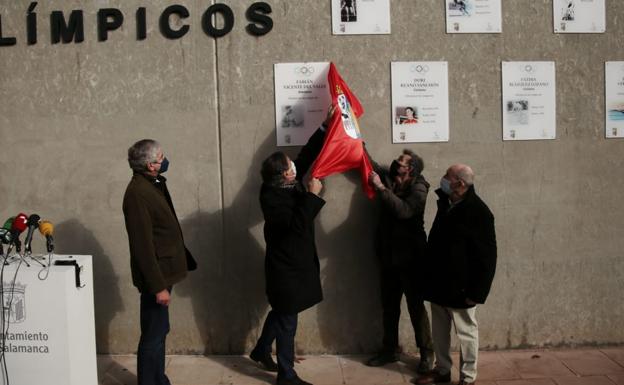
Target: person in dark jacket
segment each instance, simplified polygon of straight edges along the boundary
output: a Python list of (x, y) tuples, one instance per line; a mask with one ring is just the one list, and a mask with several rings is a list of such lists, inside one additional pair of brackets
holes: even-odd
[(380, 167), (377, 163), (372, 162), (375, 171), (370, 174), (369, 183), (376, 189), (381, 208), (376, 237), (376, 254), (380, 263), (380, 278), (384, 333), (382, 350), (366, 363), (370, 366), (380, 366), (398, 360), (399, 347), (398, 332), (402, 298), (405, 294), (411, 321), (416, 339), (416, 343), (420, 350), (420, 363), (417, 369), (418, 373), (424, 373), (432, 369), (433, 361), (433, 347), (429, 321), (419, 283), (418, 274), (422, 269), (426, 244), (426, 236), (423, 219), (429, 184), (422, 175), (424, 164), (423, 160), (411, 150), (405, 149), (389, 169)]
[(164, 155), (159, 143), (150, 139), (143, 139), (128, 149), (128, 161), (133, 173), (132, 179), (128, 185), (123, 200), (123, 210), (129, 243), (131, 268), (133, 283), (140, 293), (140, 322), (141, 332), (137, 356), (137, 367), (138, 385), (169, 385), (170, 383), (165, 373), (165, 339), (169, 329), (169, 317), (168, 310), (173, 285), (184, 279), (188, 271), (196, 268), (195, 260), (185, 246), (180, 226), (166, 184), (166, 180), (161, 174), (168, 170), (169, 161)]
[[(261, 172), (263, 182), (260, 193), (260, 202), (265, 221), (264, 236), (266, 245), (265, 266), (266, 292), (271, 309), (266, 318), (261, 335), (250, 355), (251, 359), (260, 363), (269, 371), (277, 371), (277, 385), (303, 384), (309, 384), (298, 377), (294, 369), (294, 342), (296, 331), (298, 314), (323, 300), (320, 278), (320, 266), (315, 243), (314, 220), (326, 202), (319, 196), (322, 186), (321, 181), (312, 177), (307, 184), (307, 191), (302, 183), (303, 177), (316, 158), (322, 147), (325, 134), (324, 130), (335, 110), (331, 107), (326, 122), (312, 136), (293, 162), (284, 152), (275, 152), (263, 162)], [(271, 356), (271, 344), (276, 341), (277, 366)]]
[(456, 164), (449, 168), (440, 183), (440, 188), (435, 192), (439, 197), (437, 214), (429, 234), (428, 243), (428, 275), (430, 282), (427, 286), (426, 300), (431, 301), (432, 327), (436, 360), (436, 368), (427, 375), (416, 379), (417, 384), (449, 382), (452, 363), (450, 352), (450, 337), (451, 325), (455, 325), (455, 330), (460, 344), (460, 385), (475, 384), (477, 373), (478, 341), (478, 330), (476, 316), (476, 305), (485, 303), (495, 274), (497, 254), (494, 218), (488, 207), (475, 192), (473, 170), (466, 165)]

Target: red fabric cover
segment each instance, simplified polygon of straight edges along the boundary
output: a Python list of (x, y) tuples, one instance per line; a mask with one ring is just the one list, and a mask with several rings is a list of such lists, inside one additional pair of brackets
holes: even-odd
[(357, 119), (364, 111), (359, 101), (340, 76), (334, 64), (330, 63), (328, 78), (332, 103), (336, 107), (336, 112), (327, 130), (324, 144), (312, 167), (311, 175), (318, 179), (334, 174), (357, 168), (360, 170), (363, 190), (369, 199), (374, 198), (375, 192), (368, 183), (368, 176), (373, 169), (370, 161), (364, 149)]

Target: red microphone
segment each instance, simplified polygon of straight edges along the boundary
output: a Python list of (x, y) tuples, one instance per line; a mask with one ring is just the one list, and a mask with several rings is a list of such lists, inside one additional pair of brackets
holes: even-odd
[(27, 228), (28, 219), (27, 215), (23, 213), (19, 213), (13, 221), (11, 228), (11, 232), (13, 236), (13, 243), (15, 244), (15, 248), (18, 253), (21, 251), (21, 242), (19, 239), (20, 234)]
[(15, 218), (12, 224), (12, 226), (11, 230), (18, 233), (16, 234), (18, 235), (22, 233), (28, 226), (27, 227), (28, 221), (28, 217), (27, 215), (23, 213), (19, 213)]

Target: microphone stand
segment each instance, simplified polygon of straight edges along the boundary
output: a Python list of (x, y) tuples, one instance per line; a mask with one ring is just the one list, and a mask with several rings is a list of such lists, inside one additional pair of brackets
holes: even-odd
[[(31, 266), (26, 260), (26, 254), (22, 254), (21, 251), (21, 242), (17, 238), (9, 247), (6, 255), (4, 261), (4, 265), (8, 265), (18, 258), (28, 267), (32, 267)], [(10, 252), (12, 251), (13, 246), (15, 246), (16, 254), (12, 256), (10, 256)]]
[[(29, 263), (26, 261), (25, 256), (24, 254), (21, 254), (21, 249), (20, 244), (17, 244), (16, 247), (16, 254), (19, 258), (27, 267), (31, 267)], [(15, 256), (16, 255), (12, 256), (15, 257)]]
[(5, 266), (10, 264), (11, 254), (12, 249), (13, 251), (14, 244), (15, 243), (11, 242), (8, 247), (7, 250), (6, 254), (5, 254), (3, 259), (3, 263)]
[(40, 266), (45, 267), (47, 266), (44, 264), (35, 257), (32, 254), (31, 250), (27, 250), (22, 258), (22, 259), (25, 264), (29, 267), (31, 266), (26, 262), (26, 258), (28, 258), (33, 261), (38, 263)]

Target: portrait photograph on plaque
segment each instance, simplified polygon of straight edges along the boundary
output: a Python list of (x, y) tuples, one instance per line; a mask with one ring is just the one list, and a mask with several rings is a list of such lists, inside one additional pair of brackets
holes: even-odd
[(605, 110), (606, 138), (624, 138), (624, 61), (610, 61), (605, 63)]
[(445, 2), (446, 16), (446, 23), (447, 33), (502, 33), (502, 9), (501, 0), (442, 0)]
[(555, 62), (502, 62), (502, 102), (503, 140), (525, 140), (556, 139), (556, 95)]
[(395, 117), (396, 115), (395, 122), (397, 124), (414, 124), (418, 123), (418, 116), (416, 107), (406, 106), (399, 106), (401, 107), (396, 107), (395, 112)]
[(321, 124), (324, 120), (331, 101), (327, 77), (329, 69), (329, 62), (313, 62), (309, 63), (279, 63), (274, 65), (276, 133), (277, 146), (295, 146), (304, 145), (308, 139)]
[(332, 31), (334, 35), (374, 34), (391, 34), (390, 11), (390, 0), (332, 0)]
[(553, 0), (554, 33), (604, 33), (606, 30), (606, 11), (605, 0)]
[(392, 143), (435, 142), (449, 141), (449, 113), (448, 90), (448, 62), (391, 62), (392, 91)]

